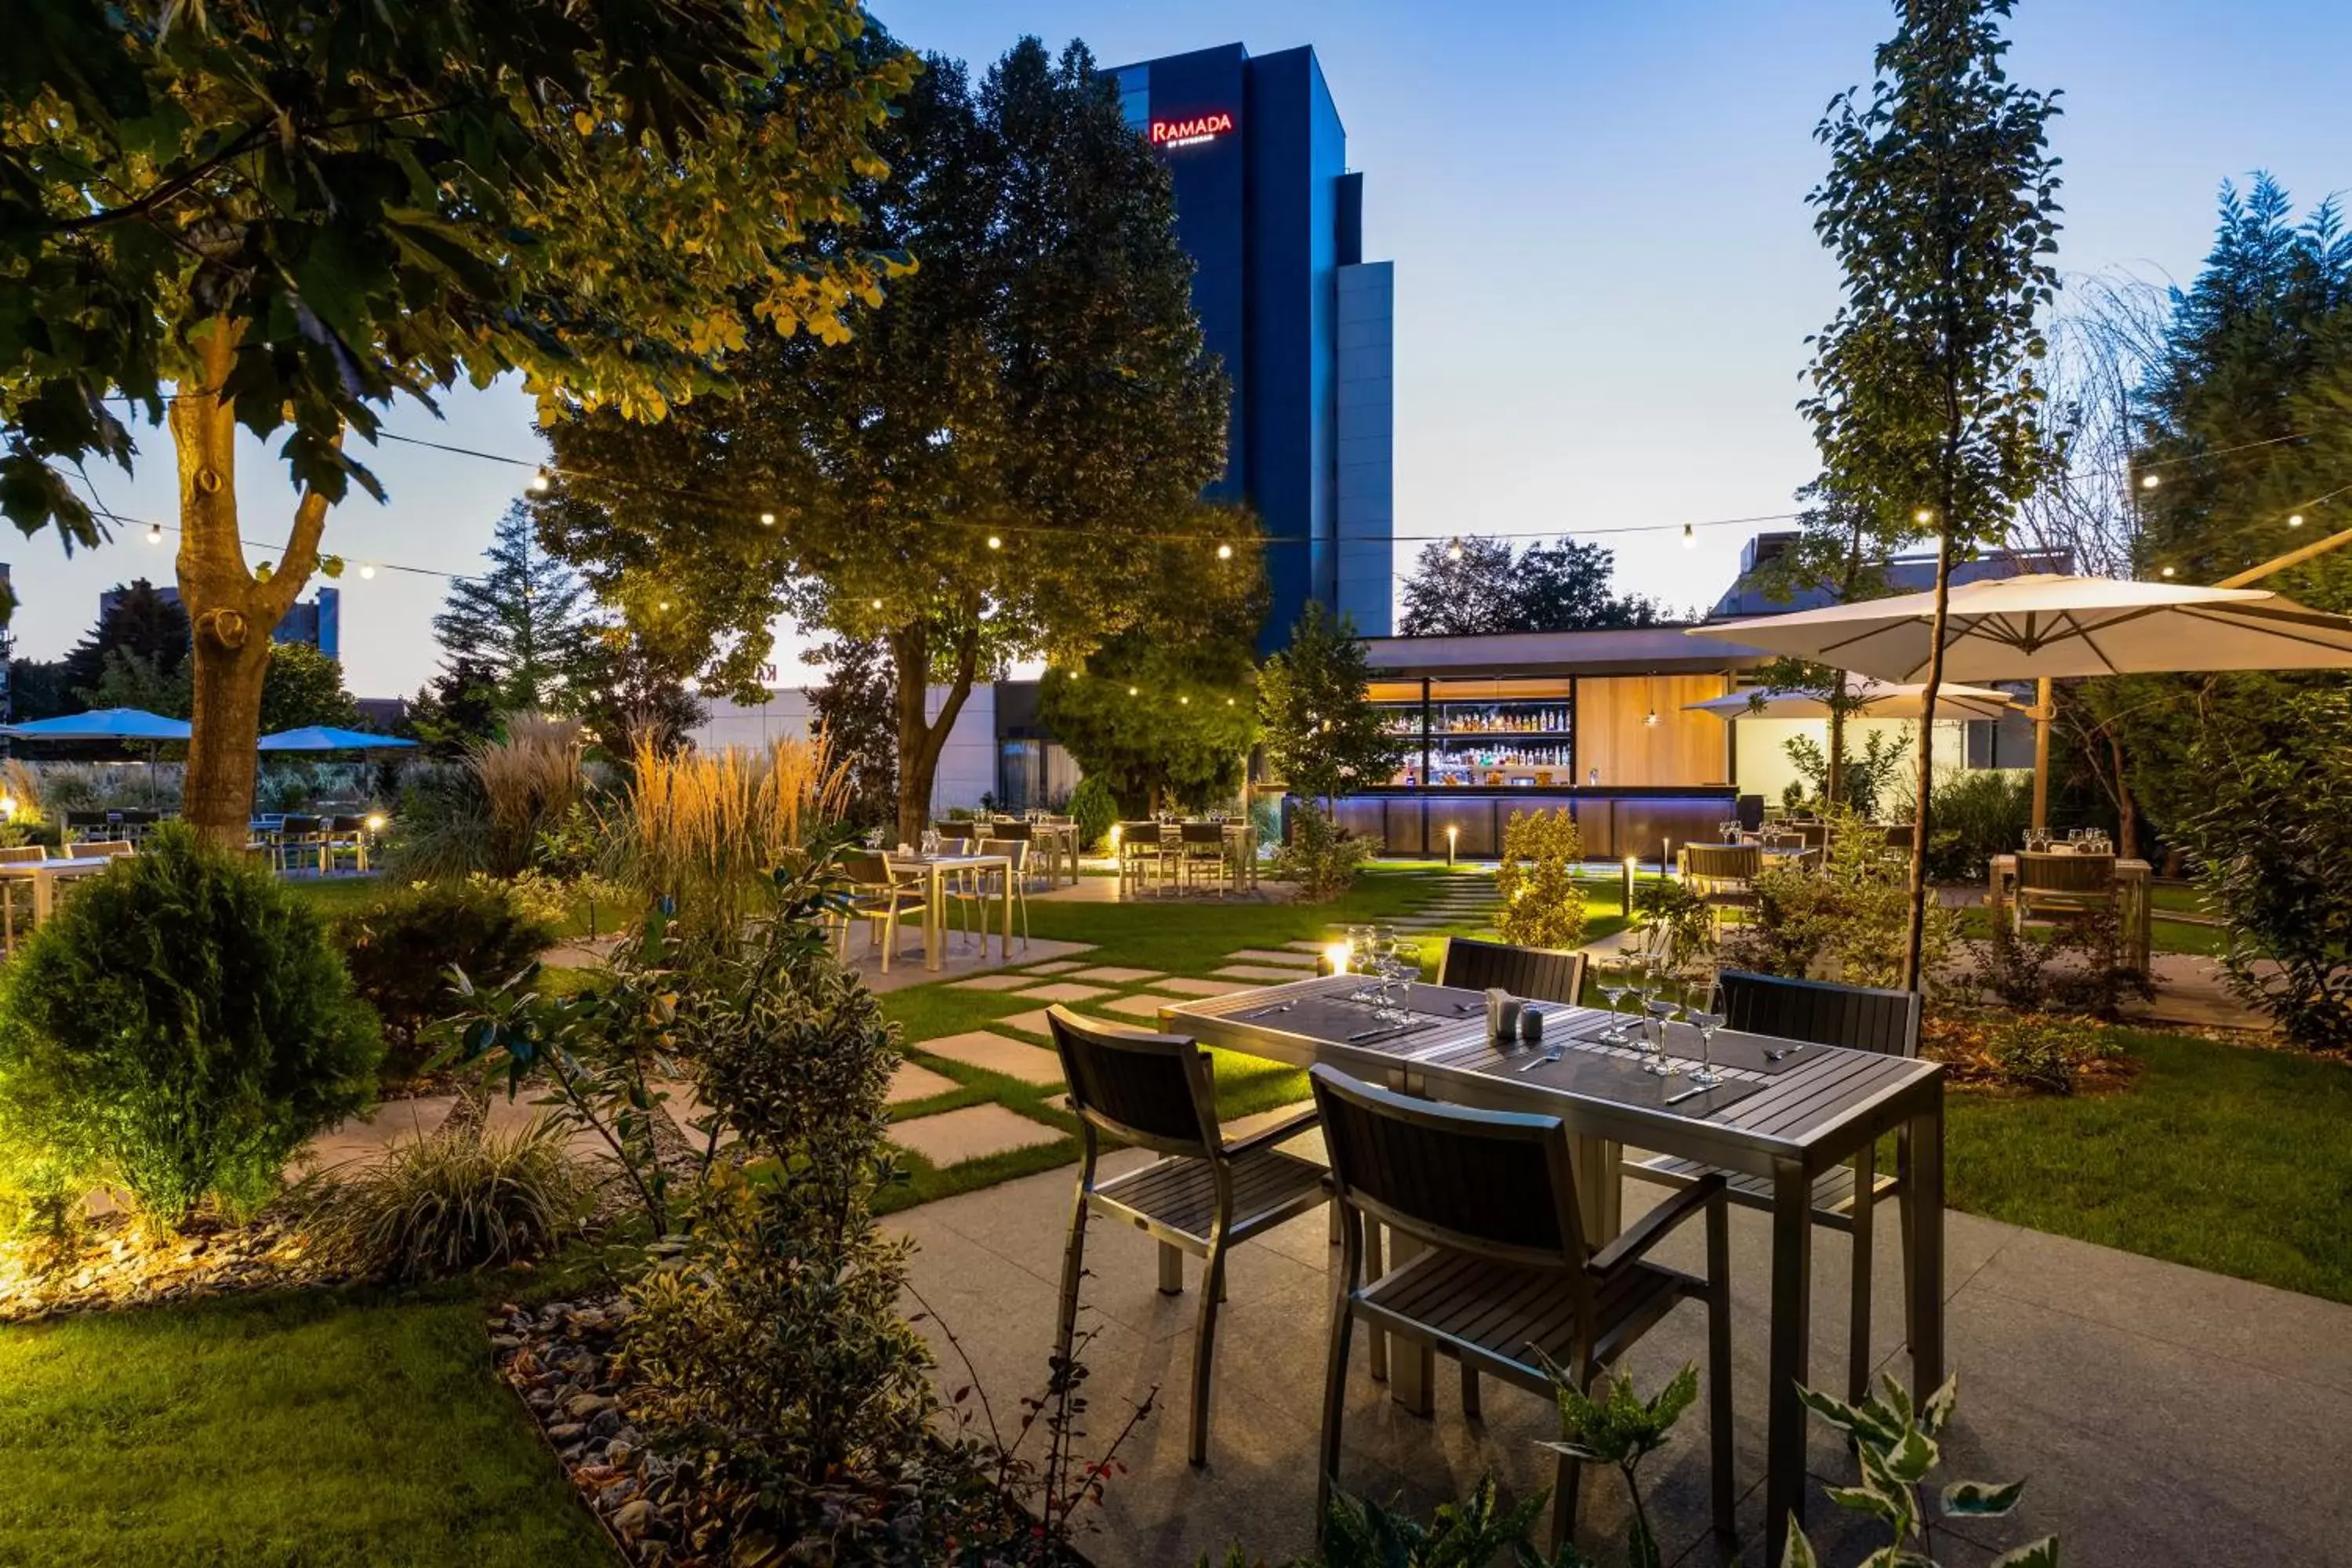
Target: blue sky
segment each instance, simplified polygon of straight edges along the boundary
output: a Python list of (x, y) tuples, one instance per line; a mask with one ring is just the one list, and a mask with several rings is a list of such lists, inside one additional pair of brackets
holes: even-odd
[[(1892, 12), (1874, 0), (1529, 0), (1468, 7), (1371, 3), (880, 0), (875, 11), (906, 43), (985, 63), (1024, 30), (1058, 43), (1083, 36), (1106, 65), (1239, 39), (1255, 52), (1315, 45), (1349, 132), (1350, 163), (1367, 174), (1367, 256), (1397, 263), (1397, 521), (1400, 532), (1577, 531), (1779, 512), (1814, 468), (1811, 443), (1793, 410), (1808, 334), (1833, 310), (1837, 279), (1812, 236), (1803, 198), (1823, 166), (1810, 132), (1832, 93), (1863, 79)], [(2352, 6), (2317, 0), (2022, 0), (2011, 28), (2014, 77), (2066, 91), (2053, 140), (2064, 164), (2063, 267), (2076, 274), (2117, 268), (2186, 281), (2206, 251), (2219, 182), (2266, 166), (2305, 204), (2352, 184), (2352, 104), (2341, 73), (2352, 52)], [(515, 488), (515, 471), (411, 448), (385, 447), (372, 458), (393, 489), (389, 506), (351, 502), (330, 531), (347, 557), (467, 571)], [(64, 561), (51, 537), (0, 542), (22, 601), (15, 624), (23, 654), (55, 658), (89, 626), (101, 588), (141, 573), (168, 580), (170, 552), (132, 530), (96, 554)], [(343, 582), (345, 657), (353, 690), (378, 696), (413, 690), (436, 662), (428, 623), (445, 585), (390, 572)], [(1622, 582), (1679, 606), (1711, 601), (1735, 568), (1748, 528), (1714, 528), (1689, 552), (1670, 533), (1616, 540)], [(392, 414), (392, 430), (520, 455), (535, 451), (528, 403), (512, 390), (451, 394), (442, 425), (414, 406)], [(170, 520), (172, 478), (165, 444), (151, 437), (135, 480), (95, 469), (106, 502), (126, 515)], [(249, 448), (239, 480), (250, 539), (281, 537), (290, 498), (265, 453)]]

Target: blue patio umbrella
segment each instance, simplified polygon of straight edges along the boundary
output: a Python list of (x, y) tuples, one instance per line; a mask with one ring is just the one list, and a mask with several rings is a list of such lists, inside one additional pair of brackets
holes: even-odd
[(306, 726), (261, 737), (257, 749), (265, 752), (354, 751), (414, 748), (418, 742), (410, 740), (327, 726)]
[(118, 708), (86, 711), (0, 728), (0, 733), (26, 740), (136, 742), (186, 742), (191, 732), (189, 722), (135, 709)]

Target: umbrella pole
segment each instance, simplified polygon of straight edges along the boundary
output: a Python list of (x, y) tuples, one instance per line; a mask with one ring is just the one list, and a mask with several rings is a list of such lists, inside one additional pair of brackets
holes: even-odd
[(2035, 706), (2031, 714), (2034, 723), (2034, 768), (2032, 822), (2035, 833), (2047, 831), (2047, 816), (2051, 728), (2054, 715), (2053, 681), (2047, 677), (2037, 679)]

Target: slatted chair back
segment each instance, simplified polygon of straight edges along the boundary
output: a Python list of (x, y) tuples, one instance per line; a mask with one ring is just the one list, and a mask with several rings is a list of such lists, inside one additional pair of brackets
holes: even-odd
[(1583, 952), (1538, 949), (1457, 937), (1449, 940), (1437, 979), (1440, 985), (1475, 990), (1500, 987), (1516, 996), (1570, 1004), (1578, 1002), (1587, 957)]
[(1108, 1030), (1092, 1024), (1058, 1004), (1048, 1011), (1049, 1026), (1069, 1089), (1071, 1110), (1088, 1127), (1163, 1154), (1211, 1159), (1223, 1147), (1215, 1115), (1212, 1071), (1206, 1053), (1191, 1037)]
[(1904, 1057), (1917, 1056), (1921, 997), (1914, 992), (1860, 987), (1726, 969), (1719, 974), (1727, 1026), (1738, 1031)]
[(993, 842), (1029, 842), (1034, 840), (1034, 824), (1024, 821), (1001, 820), (989, 824), (986, 837)]
[(135, 854), (135, 846), (126, 838), (79, 842), (72, 847), (72, 857), (79, 858), (108, 858), (128, 857)]
[(1735, 817), (1745, 831), (1752, 833), (1760, 829), (1766, 818), (1766, 802), (1762, 795), (1738, 795), (1735, 805)]
[(0, 864), (39, 864), (47, 859), (47, 851), (42, 846), (37, 845), (0, 847)]
[(2021, 893), (2083, 897), (2105, 895), (2114, 891), (2116, 858), (2113, 854), (2084, 854), (2069, 851), (2037, 852), (2026, 851), (2017, 857), (2017, 885)]
[(1391, 1093), (1319, 1064), (1309, 1070), (1337, 1193), (1343, 1204), (1435, 1246), (1521, 1265), (1580, 1269), (1588, 1253), (1578, 1215), (1568, 1139), (1562, 1121), (1555, 1117), (1471, 1110)]
[(1222, 849), (1226, 838), (1226, 825), (1214, 822), (1186, 822), (1180, 825), (1180, 837), (1182, 843), (1190, 847), (1204, 846)]
[(1909, 855), (1913, 850), (1916, 840), (1916, 823), (1885, 825), (1883, 829), (1885, 847)]
[(1693, 843), (1685, 846), (1687, 873), (1692, 877), (1712, 882), (1750, 881), (1761, 869), (1761, 848), (1753, 845), (1726, 845)]
[[(972, 852), (984, 856), (1003, 856), (1012, 862), (1012, 869), (1017, 880), (1025, 871), (1032, 841), (1027, 838), (1007, 838), (995, 837), (993, 828), (990, 837), (977, 840)], [(996, 873), (989, 872), (984, 874), (992, 877)]]
[(932, 825), (933, 828), (942, 841), (952, 840), (970, 840), (978, 836), (979, 825), (971, 821), (941, 821)]
[(1809, 819), (1793, 819), (1785, 825), (1788, 829), (1796, 833), (1807, 848), (1826, 848), (1829, 837), (1829, 825), (1823, 821)]
[(838, 862), (842, 875), (849, 882), (860, 889), (884, 888), (894, 882), (887, 858), (881, 852), (860, 850), (843, 853)]
[(1114, 826), (1122, 852), (1140, 852), (1147, 850), (1156, 853), (1160, 840), (1160, 825), (1153, 821), (1122, 821)]
[(289, 814), (282, 818), (278, 831), (286, 837), (302, 837), (314, 835), (321, 831), (321, 820), (314, 816)]

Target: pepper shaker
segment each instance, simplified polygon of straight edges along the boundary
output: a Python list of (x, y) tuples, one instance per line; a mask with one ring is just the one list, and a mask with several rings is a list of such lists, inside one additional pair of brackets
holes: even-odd
[(1541, 1012), (1532, 1005), (1522, 1008), (1519, 1022), (1519, 1037), (1522, 1044), (1532, 1050), (1542, 1044), (1544, 1016)]

